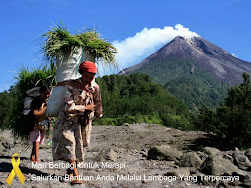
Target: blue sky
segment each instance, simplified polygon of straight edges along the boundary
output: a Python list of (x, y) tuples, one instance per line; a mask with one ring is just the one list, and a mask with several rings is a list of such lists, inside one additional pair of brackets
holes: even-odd
[[(0, 18), (1, 22), (0, 39), (1, 47), (0, 92), (7, 90), (15, 83), (14, 77), (19, 67), (22, 65), (35, 68), (41, 65), (42, 61), (42, 56), (39, 52), (42, 41), (39, 39), (42, 34), (48, 31), (53, 24), (59, 24), (59, 19), (74, 34), (76, 30), (81, 30), (83, 27), (88, 28), (96, 28), (99, 33), (116, 47), (118, 48), (118, 63), (124, 68), (138, 63), (178, 35), (191, 36), (198, 35), (222, 48), (232, 54), (243, 60), (251, 62), (251, 1), (247, 0), (126, 0), (122, 1), (114, 0), (29, 0), (0, 0)], [(113, 70), (115, 74), (119, 70)]]

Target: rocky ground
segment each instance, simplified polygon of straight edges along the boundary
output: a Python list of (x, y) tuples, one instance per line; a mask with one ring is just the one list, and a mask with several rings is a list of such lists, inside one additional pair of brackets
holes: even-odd
[[(156, 187), (247, 187), (251, 186), (251, 149), (244, 151), (225, 151), (220, 146), (219, 142), (211, 135), (197, 131), (183, 131), (158, 125), (140, 124), (133, 124), (116, 127), (114, 126), (94, 126), (92, 133), (91, 143), (86, 153), (86, 160), (78, 166), (80, 176), (86, 183), (79, 185), (74, 185), (74, 187)], [(14, 153), (18, 153), (21, 159), (19, 167), (26, 179), (23, 185), (22, 185), (16, 175), (11, 184), (11, 187), (70, 187), (70, 181), (67, 180), (66, 171), (67, 164), (62, 161), (58, 161), (52, 162), (51, 145), (47, 145), (51, 139), (47, 138), (44, 145), (40, 149), (40, 165), (33, 166), (29, 158), (32, 148), (31, 143), (25, 143), (13, 138), (10, 131), (5, 130), (0, 132), (0, 187), (10, 187), (6, 182), (12, 168), (11, 157)]]

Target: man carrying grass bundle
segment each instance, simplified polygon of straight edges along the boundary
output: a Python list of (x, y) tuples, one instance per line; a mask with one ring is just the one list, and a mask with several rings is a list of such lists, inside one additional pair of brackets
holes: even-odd
[(99, 88), (98, 83), (92, 82), (97, 72), (97, 68), (95, 63), (89, 61), (85, 61), (80, 64), (79, 69), (79, 73), (83, 76), (80, 78), (75, 80), (71, 80), (66, 82), (65, 93), (65, 106), (61, 111), (53, 129), (52, 150), (54, 160), (64, 160), (70, 163), (72, 168), (67, 170), (67, 174), (72, 178), (72, 184), (78, 184), (82, 183), (79, 176), (77, 168), (77, 163), (84, 161), (84, 150), (90, 142), (91, 131), (92, 127), (92, 122), (94, 115), (97, 117), (102, 117), (102, 110), (101, 97)]

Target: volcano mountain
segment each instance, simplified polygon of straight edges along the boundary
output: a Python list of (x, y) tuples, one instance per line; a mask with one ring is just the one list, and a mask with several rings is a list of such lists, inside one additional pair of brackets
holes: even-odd
[(133, 66), (123, 69), (124, 73), (120, 72), (119, 75), (137, 73), (144, 73), (148, 75), (156, 82), (164, 85), (166, 89), (189, 106), (190, 110), (198, 110), (198, 107), (205, 105), (209, 107), (214, 107), (222, 102), (227, 92), (227, 87), (234, 86), (242, 82), (242, 73), (245, 72), (251, 75), (251, 63), (237, 58), (214, 44), (200, 37), (187, 38), (179, 37), (175, 37), (172, 41), (165, 45), (159, 50), (148, 57), (141, 62)]

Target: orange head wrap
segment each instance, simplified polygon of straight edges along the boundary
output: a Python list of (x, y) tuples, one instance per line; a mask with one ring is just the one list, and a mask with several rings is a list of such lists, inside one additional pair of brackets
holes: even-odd
[(78, 70), (80, 74), (84, 72), (96, 73), (95, 74), (97, 73), (97, 68), (96, 64), (90, 61), (85, 61), (83, 62), (79, 65), (79, 69)]

